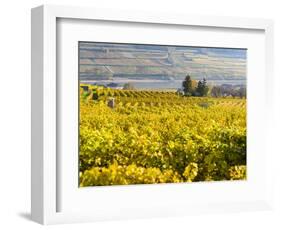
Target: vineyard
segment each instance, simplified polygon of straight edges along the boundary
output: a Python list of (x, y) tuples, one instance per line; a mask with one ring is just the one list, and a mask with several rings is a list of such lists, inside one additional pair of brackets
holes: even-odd
[[(97, 86), (83, 85), (80, 90), (80, 150), (79, 154), (80, 186), (118, 185), (207, 181), (234, 180), (246, 179), (246, 99), (229, 98), (185, 97), (172, 92), (125, 90), (111, 89)], [(109, 101), (113, 103), (110, 107)]]

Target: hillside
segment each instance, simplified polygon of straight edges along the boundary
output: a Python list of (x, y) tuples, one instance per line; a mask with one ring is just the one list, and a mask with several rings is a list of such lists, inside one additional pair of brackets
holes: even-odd
[(244, 56), (245, 51), (231, 49), (230, 53), (228, 49), (212, 49), (189, 47), (148, 45), (115, 44), (105, 43), (94, 43), (80, 42), (79, 46), (80, 54), (80, 81), (110, 80), (117, 81), (123, 80), (127, 81), (136, 80), (156, 80), (173, 81), (182, 80), (188, 72), (195, 79), (201, 79), (205, 76), (208, 80), (219, 81), (222, 83), (235, 82), (238, 84), (245, 84), (246, 78), (246, 60)]

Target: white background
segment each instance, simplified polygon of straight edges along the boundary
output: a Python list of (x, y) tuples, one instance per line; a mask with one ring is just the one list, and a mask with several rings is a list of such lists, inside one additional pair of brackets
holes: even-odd
[[(104, 0), (100, 1), (94, 0), (59, 0), (47, 1), (25, 0), (10, 0), (1, 2), (0, 18), (1, 28), (0, 42), (1, 46), (0, 52), (1, 62), (1, 81), (0, 98), (1, 102), (0, 123), (1, 142), (0, 149), (1, 156), (0, 165), (0, 180), (1, 184), (0, 195), (0, 229), (38, 229), (42, 226), (29, 221), (30, 197), (30, 8), (44, 3), (65, 4), (108, 8), (168, 12), (178, 13), (235, 16), (271, 18), (275, 20), (275, 76), (281, 76), (280, 56), (281, 46), (281, 21), (280, 6), (278, 6), (278, 0), (274, 1), (269, 0), (253, 1), (237, 0), (233, 1), (217, 0), (194, 1), (180, 0), (167, 1), (161, 0), (124, 1), (120, 0)], [(280, 123), (281, 111), (279, 106), (275, 112), (276, 133), (275, 150), (275, 203), (276, 209), (272, 212), (239, 213), (228, 215), (207, 215), (160, 219), (121, 221), (71, 225), (49, 226), (45, 228), (60, 229), (76, 229), (85, 228), (108, 229), (169, 229), (173, 228), (196, 229), (281, 229), (281, 169), (280, 165), (281, 155), (279, 145), (281, 128)], [(276, 97), (281, 106), (281, 80), (277, 78), (275, 89)]]
[[(61, 144), (59, 152), (60, 158), (60, 191), (59, 210), (64, 212), (79, 211), (79, 213), (91, 212), (96, 216), (102, 211), (110, 216), (119, 215), (121, 207), (125, 216), (130, 216), (133, 212), (124, 210), (140, 210), (139, 212), (134, 211), (135, 216), (143, 216), (146, 212), (149, 217), (155, 210), (159, 216), (167, 216), (165, 207), (176, 206), (175, 210), (169, 207), (168, 211), (172, 213), (182, 209), (188, 212), (201, 212), (204, 205), (207, 209), (210, 204), (224, 202), (230, 204), (234, 202), (242, 202), (259, 201), (265, 198), (266, 180), (265, 173), (261, 169), (265, 166), (266, 156), (266, 151), (263, 141), (266, 137), (266, 131), (264, 127), (264, 115), (267, 108), (264, 104), (266, 93), (264, 83), (264, 32), (260, 31), (231, 30), (206, 28), (183, 27), (161, 27), (144, 24), (129, 24), (123, 23), (110, 24), (80, 20), (61, 19), (57, 23), (58, 38), (57, 43), (58, 57), (57, 61), (58, 69), (57, 73), (59, 92), (58, 96), (60, 112), (58, 126), (60, 131), (58, 136)], [(127, 186), (95, 187), (81, 189), (77, 187), (77, 177), (71, 175), (78, 175), (78, 160), (77, 156), (78, 148), (78, 102), (77, 79), (78, 67), (77, 63), (78, 51), (78, 41), (112, 42), (123, 43), (156, 44), (165, 44), (216, 47), (247, 47), (247, 81), (248, 85), (247, 92), (247, 114), (249, 119), (247, 123), (247, 183), (243, 181), (228, 183), (224, 182), (208, 183), (194, 183), (188, 186), (184, 184), (135, 186)]]

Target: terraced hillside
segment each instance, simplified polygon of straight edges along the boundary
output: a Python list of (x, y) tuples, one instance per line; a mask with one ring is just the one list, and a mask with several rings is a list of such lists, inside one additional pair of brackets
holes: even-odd
[(246, 74), (246, 68), (245, 51), (234, 49), (231, 50), (231, 55), (222, 49), (208, 49), (191, 47), (175, 46), (144, 45), (124, 44), (97, 43), (81, 42), (79, 45), (80, 74), (79, 74), (81, 82), (87, 82), (101, 80), (107, 81), (122, 82), (137, 80), (164, 80), (168, 81), (183, 80), (187, 73), (191, 74), (194, 79), (198, 80), (205, 77), (210, 81), (219, 81), (220, 84), (226, 83), (237, 84), (245, 84)]

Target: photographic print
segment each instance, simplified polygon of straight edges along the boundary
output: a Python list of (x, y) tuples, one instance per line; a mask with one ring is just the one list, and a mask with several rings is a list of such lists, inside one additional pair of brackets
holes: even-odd
[(108, 43), (79, 41), (79, 54), (79, 187), (95, 186), (170, 183), (219, 181), (240, 180), (246, 180), (246, 137), (246, 117), (247, 49), (216, 47), (206, 47)]

